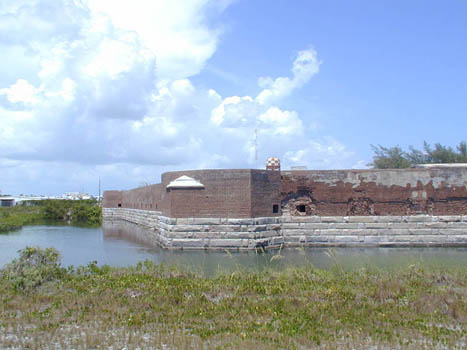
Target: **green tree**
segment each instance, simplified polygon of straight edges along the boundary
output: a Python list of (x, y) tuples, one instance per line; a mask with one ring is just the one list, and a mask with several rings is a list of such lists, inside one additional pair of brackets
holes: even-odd
[(458, 153), (458, 163), (467, 163), (467, 142), (465, 141), (461, 141), (457, 147)]
[(448, 146), (444, 146), (439, 143), (432, 146), (425, 141), (422, 150), (415, 149), (413, 146), (409, 146), (409, 151), (407, 152), (398, 146), (392, 147), (384, 147), (380, 145), (377, 146), (371, 145), (374, 153), (372, 163), (368, 164), (374, 168), (382, 169), (393, 168), (407, 168), (417, 164), (428, 164), (451, 163), (467, 163), (467, 142), (465, 141), (460, 142), (458, 146), (456, 146), (456, 150)]
[(43, 206), (43, 215), (45, 219), (52, 220), (63, 220), (66, 218), (70, 205), (68, 201), (58, 200), (45, 200)]
[(373, 161), (369, 165), (375, 168), (381, 169), (396, 168), (409, 168), (412, 164), (407, 158), (406, 153), (398, 146), (387, 148), (380, 145), (377, 146), (371, 145), (374, 153), (373, 157)]
[(458, 159), (458, 154), (450, 147), (442, 145), (438, 143), (435, 144), (434, 148), (429, 145), (426, 141), (424, 144), (424, 149), (427, 156), (427, 163), (456, 163)]
[(102, 215), (100, 206), (83, 201), (79, 201), (73, 206), (72, 213), (72, 217), (73, 221), (89, 225), (100, 225), (102, 221)]

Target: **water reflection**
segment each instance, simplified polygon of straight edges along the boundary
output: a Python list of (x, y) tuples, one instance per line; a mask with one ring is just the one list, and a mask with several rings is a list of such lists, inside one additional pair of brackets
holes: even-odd
[(17, 251), (28, 246), (54, 247), (59, 250), (63, 257), (62, 261), (63, 265), (84, 265), (92, 261), (97, 261), (99, 265), (108, 264), (114, 266), (128, 266), (147, 259), (157, 264), (178, 265), (208, 275), (242, 269), (261, 271), (266, 268), (280, 269), (290, 266), (309, 264), (319, 268), (331, 268), (335, 266), (345, 269), (353, 269), (361, 267), (395, 269), (413, 264), (421, 264), (439, 268), (450, 267), (467, 268), (467, 248), (303, 248), (289, 248), (281, 250), (269, 250), (265, 252), (246, 251), (238, 252), (212, 251), (168, 251), (154, 246), (154, 236), (140, 226), (122, 222), (115, 222), (110, 225), (106, 224), (103, 228), (82, 228), (70, 226), (28, 226), (14, 233), (0, 235), (0, 267), (17, 257)]

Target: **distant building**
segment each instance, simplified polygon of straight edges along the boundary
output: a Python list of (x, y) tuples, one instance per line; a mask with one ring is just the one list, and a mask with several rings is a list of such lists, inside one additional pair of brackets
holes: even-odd
[(66, 192), (62, 197), (63, 199), (72, 200), (84, 200), (91, 199), (91, 196), (85, 193), (75, 192)]
[(294, 171), (302, 171), (307, 170), (307, 166), (291, 166), (291, 170)]
[(11, 207), (15, 206), (16, 202), (15, 203), (15, 198), (11, 197), (0, 197), (0, 207)]

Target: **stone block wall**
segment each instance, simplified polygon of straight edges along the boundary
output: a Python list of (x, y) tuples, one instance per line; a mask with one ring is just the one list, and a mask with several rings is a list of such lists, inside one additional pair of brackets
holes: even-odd
[(294, 217), (283, 223), (282, 233), (288, 246), (300, 245), (311, 246), (378, 246), (393, 247), (408, 246), (467, 246), (467, 216), (437, 216), (421, 215), (419, 216), (334, 216), (312, 217)]
[[(131, 238), (156, 246), (157, 245), (171, 249), (243, 249), (276, 248), (283, 246), (362, 246), (467, 246), (467, 216), (431, 216), (427, 215), (409, 216), (325, 216), (242, 218), (171, 218), (163, 216), (161, 212), (135, 209), (103, 208), (104, 232), (109, 231), (113, 234), (127, 235)], [(118, 230), (119, 221), (136, 224), (136, 229), (131, 227), (126, 230)]]

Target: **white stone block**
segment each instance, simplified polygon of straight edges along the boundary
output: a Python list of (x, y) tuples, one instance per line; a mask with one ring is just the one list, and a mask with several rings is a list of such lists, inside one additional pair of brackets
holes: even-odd
[(242, 239), (211, 239), (209, 242), (209, 246), (213, 248), (232, 248), (230, 247), (237, 248), (241, 248), (243, 245)]
[(349, 216), (348, 218), (348, 222), (351, 223), (371, 223), (375, 221), (374, 217), (372, 216)]
[(321, 222), (324, 223), (343, 223), (344, 221), (344, 217), (342, 216), (322, 216), (321, 218)]
[(365, 223), (365, 228), (370, 229), (386, 229), (388, 228), (388, 224), (386, 223)]
[(414, 216), (407, 216), (406, 218), (407, 222), (411, 223), (412, 222), (432, 222), (432, 217), (428, 215), (416, 215)]
[(460, 215), (454, 215), (450, 216), (439, 216), (439, 221), (442, 222), (461, 222), (462, 220), (462, 216)]

